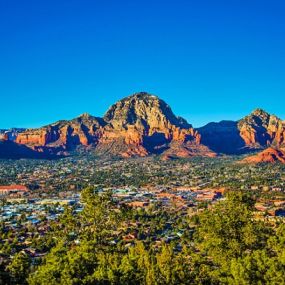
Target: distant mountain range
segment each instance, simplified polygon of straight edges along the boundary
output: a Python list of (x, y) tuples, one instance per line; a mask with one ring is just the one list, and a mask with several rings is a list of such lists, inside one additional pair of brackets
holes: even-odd
[(106, 113), (103, 118), (95, 117), (86, 113), (72, 120), (64, 120), (36, 129), (16, 129), (0, 131), (0, 157), (7, 158), (50, 158), (66, 156), (78, 151), (87, 151), (99, 156), (117, 156), (126, 157), (155, 155), (161, 155), (162, 159), (169, 159), (183, 157), (203, 156), (212, 157), (222, 154), (233, 155), (243, 154), (258, 150), (262, 151), (269, 147), (278, 152), (278, 156), (270, 152), (271, 159), (264, 158), (260, 160), (252, 158), (251, 162), (276, 161), (283, 161), (277, 158), (283, 156), (285, 147), (285, 122), (273, 115), (269, 114), (263, 110), (257, 109), (244, 118), (238, 121), (222, 121), (218, 123), (210, 123), (201, 128), (195, 129), (184, 119), (174, 115), (169, 105), (157, 97), (147, 93), (141, 92), (125, 98), (112, 105)]

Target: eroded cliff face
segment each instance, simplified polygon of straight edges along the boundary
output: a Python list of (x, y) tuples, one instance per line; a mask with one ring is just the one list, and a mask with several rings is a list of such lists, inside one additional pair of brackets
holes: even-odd
[[(170, 107), (162, 100), (157, 97), (147, 93), (141, 92), (125, 98), (111, 106), (103, 118), (94, 117), (88, 114), (84, 114), (79, 117), (69, 121), (62, 121), (37, 129), (30, 129), (25, 131), (15, 132), (16, 136), (10, 136), (16, 144), (28, 147), (34, 151), (52, 155), (59, 154), (66, 154), (80, 146), (86, 147), (99, 155), (117, 155), (125, 157), (140, 156), (146, 156), (152, 154), (161, 154), (164, 159), (180, 157), (205, 156), (214, 156), (218, 153), (233, 154), (240, 154), (259, 149), (264, 149), (270, 146), (279, 149), (285, 147), (285, 122), (276, 117), (260, 109), (255, 110), (251, 114), (236, 122), (232, 121), (223, 121), (219, 123), (210, 123), (203, 127), (196, 130), (184, 119), (174, 115)], [(5, 132), (1, 139), (6, 140)]]
[[(143, 92), (125, 98), (112, 105), (102, 119), (85, 114), (71, 121), (60, 121), (54, 124), (38, 129), (31, 129), (18, 135), (16, 143), (28, 146), (39, 151), (45, 149), (60, 151), (69, 150), (73, 149), (80, 145), (85, 146), (92, 146), (95, 152), (99, 154), (103, 154), (120, 155), (124, 157), (139, 156), (146, 156), (150, 154), (160, 154), (167, 150), (171, 153), (171, 149), (176, 152), (176, 156), (185, 156), (185, 152), (198, 155), (207, 155), (210, 151), (205, 147), (201, 147), (201, 136), (187, 121), (174, 115), (170, 107), (163, 101), (157, 97)], [(185, 150), (177, 152), (177, 145)], [(193, 148), (197, 149), (192, 153), (191, 150)], [(196, 150), (200, 147), (201, 151)]]
[(73, 148), (78, 145), (82, 145), (86, 146), (97, 142), (100, 136), (104, 123), (102, 119), (94, 117), (88, 114), (84, 114), (79, 117), (75, 119), (68, 121), (60, 121), (51, 125), (46, 126), (38, 129), (30, 129), (18, 135), (15, 141), (16, 143), (25, 145), (35, 149), (44, 148), (60, 148), (68, 150), (74, 149)]
[(145, 93), (138, 93), (123, 99), (110, 107), (103, 119), (107, 124), (104, 129), (103, 134), (99, 142), (100, 147), (105, 144), (108, 145), (116, 140), (118, 144), (123, 140), (125, 145), (129, 146), (123, 154), (125, 157), (135, 153), (141, 156), (145, 156), (151, 153), (159, 153), (167, 148), (171, 147), (171, 142), (175, 141), (181, 144), (191, 141), (195, 144), (199, 145), (201, 140), (200, 136), (187, 121), (174, 115), (171, 109), (166, 103), (155, 96)]
[(261, 109), (257, 109), (251, 113), (251, 114), (236, 122), (232, 121), (224, 121), (217, 123), (211, 123), (197, 130), (201, 133), (202, 138), (201, 142), (216, 152), (230, 154), (240, 154), (259, 149), (264, 149), (271, 145), (278, 148), (282, 147), (285, 143), (284, 139), (285, 135), (285, 123), (277, 117), (268, 113)]
[(250, 156), (246, 158), (241, 161), (243, 163), (271, 163), (278, 162), (285, 163), (284, 140), (285, 126), (284, 122), (276, 116), (268, 113), (260, 109), (257, 109), (252, 113), (239, 122), (239, 127), (241, 136), (244, 140), (247, 146), (251, 147), (262, 148), (266, 148), (266, 149), (254, 155)]
[(244, 141), (247, 146), (258, 147), (263, 147), (268, 146), (272, 144), (279, 146), (284, 145), (284, 140), (285, 124), (279, 118), (274, 115), (271, 115), (263, 110), (257, 109), (248, 116), (238, 122), (238, 127), (240, 131), (240, 134)]

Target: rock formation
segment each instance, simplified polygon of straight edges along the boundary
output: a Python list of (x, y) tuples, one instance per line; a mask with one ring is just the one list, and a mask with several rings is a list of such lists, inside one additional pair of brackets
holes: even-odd
[(88, 114), (84, 114), (72, 120), (63, 120), (41, 128), (16, 131), (8, 133), (0, 130), (0, 140), (13, 141), (17, 145), (24, 146), (35, 152), (47, 155), (66, 155), (78, 149), (87, 149), (98, 155), (112, 155), (125, 157), (140, 156), (145, 156), (153, 154), (161, 154), (163, 159), (182, 157), (203, 156), (214, 157), (216, 153), (227, 154), (240, 154), (258, 150), (263, 150), (270, 146), (279, 149), (285, 146), (285, 122), (261, 109), (257, 109), (244, 118), (236, 122), (232, 121), (223, 121), (219, 123), (210, 123), (203, 127), (196, 130), (185, 119), (175, 116), (169, 106), (162, 100), (157, 97), (147, 93), (141, 92), (122, 99), (110, 107), (102, 119)]
[(55, 155), (54, 153), (48, 151), (48, 150), (44, 151), (44, 150), (40, 151), (34, 150), (29, 147), (25, 145), (18, 144), (14, 142), (9, 140), (5, 141), (1, 140), (3, 141), (0, 141), (0, 158), (3, 159), (49, 159), (58, 158), (62, 156), (59, 154)]
[(210, 123), (203, 127), (198, 129), (198, 130), (201, 135), (201, 143), (207, 145), (209, 148), (218, 153), (229, 154), (240, 154), (244, 152), (246, 146), (244, 141), (240, 135), (240, 132), (238, 128), (238, 122), (230, 121), (222, 121), (218, 123)]
[(271, 163), (278, 162), (285, 163), (285, 151), (280, 149), (276, 149), (272, 147), (270, 147), (257, 154), (247, 157), (241, 161), (239, 162), (242, 163), (250, 163), (254, 164), (263, 163)]
[(48, 149), (52, 151), (72, 150), (79, 145), (87, 146), (91, 144), (96, 144), (100, 135), (104, 123), (102, 119), (94, 117), (88, 114), (84, 114), (79, 117), (75, 119), (68, 121), (60, 121), (50, 125), (37, 129), (30, 129), (18, 135), (15, 142), (19, 144), (25, 145), (35, 150), (43, 150)]
[(160, 154), (167, 150), (169, 154), (169, 157), (174, 156), (181, 157), (200, 155), (212, 156), (215, 154), (206, 147), (201, 145), (201, 136), (187, 121), (174, 115), (170, 107), (162, 100), (157, 97), (144, 92), (141, 92), (125, 98), (119, 101), (110, 107), (103, 118), (94, 117), (88, 114), (84, 114), (77, 118), (70, 121), (60, 121), (50, 125), (37, 129), (30, 129), (18, 135), (15, 141), (18, 144), (25, 145), (36, 151), (62, 154), (64, 152), (74, 150), (79, 146), (83, 146), (91, 148), (99, 155), (119, 155), (124, 157), (139, 156), (146, 156), (150, 154)]
[(12, 128), (10, 129), (1, 129), (0, 132), (0, 141), (15, 141), (18, 135), (26, 130), (27, 129), (19, 128)]
[(211, 123), (199, 129), (198, 130), (202, 137), (201, 142), (216, 152), (230, 154), (237, 154), (246, 153), (254, 150), (263, 149), (271, 145), (278, 147), (282, 147), (285, 143), (285, 122), (274, 115), (270, 115), (270, 114), (261, 109), (257, 109), (251, 113), (251, 114), (236, 122), (232, 121), (223, 121), (219, 123)]
[(119, 150), (123, 156), (129, 156), (136, 155), (143, 156), (154, 153), (161, 153), (172, 146), (171, 142), (176, 142), (182, 145), (190, 142), (194, 145), (200, 145), (200, 136), (187, 121), (174, 115), (171, 109), (166, 103), (155, 96), (145, 93), (137, 93), (122, 100), (111, 106), (103, 118), (106, 123), (101, 140), (100, 138), (98, 149), (107, 146), (114, 145), (114, 149), (108, 149), (115, 154), (118, 152), (118, 146), (122, 146)]
[(281, 146), (284, 144), (285, 124), (279, 118), (274, 115), (270, 115), (270, 114), (261, 109), (257, 109), (253, 112), (248, 116), (247, 116), (238, 122), (238, 126), (240, 133), (240, 135), (243, 139), (246, 145), (252, 147), (256, 148), (265, 147), (273, 144), (277, 146)]

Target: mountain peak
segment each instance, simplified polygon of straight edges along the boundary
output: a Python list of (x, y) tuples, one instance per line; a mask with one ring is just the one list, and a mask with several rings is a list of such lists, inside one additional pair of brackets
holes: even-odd
[(81, 118), (85, 118), (86, 119), (94, 117), (90, 114), (86, 112), (82, 114), (78, 117)]
[(146, 128), (166, 128), (173, 125), (185, 128), (191, 128), (191, 125), (187, 123), (187, 121), (179, 117), (175, 116), (171, 109), (169, 105), (162, 100), (156, 96), (145, 92), (140, 92), (124, 98), (113, 105), (109, 109), (105, 114), (104, 118), (107, 122), (111, 122), (113, 125), (120, 126), (124, 128), (128, 125), (139, 125), (143, 124)]
[(116, 103), (114, 105), (121, 102), (123, 103), (126, 102), (136, 102), (136, 104), (140, 104), (144, 103), (147, 104), (151, 102), (164, 103), (162, 99), (161, 99), (157, 96), (153, 94), (146, 92), (145, 92), (141, 91), (143, 92), (138, 92), (128, 96), (120, 100)]
[[(88, 113), (84, 113), (74, 119), (61, 121), (36, 129), (31, 129), (24, 131), (12, 131), (7, 135), (6, 131), (0, 131), (0, 140), (10, 140), (14, 142), (42, 152), (57, 154), (63, 152), (76, 150), (78, 146), (85, 146), (96, 151), (96, 154), (106, 154), (119, 155), (124, 157), (135, 156), (144, 156), (150, 154), (164, 154), (168, 157), (190, 157), (196, 155), (213, 155), (212, 151), (229, 154), (236, 154), (248, 152), (254, 149), (263, 149), (269, 146), (283, 148), (285, 144), (285, 125), (277, 116), (268, 114), (265, 110), (258, 108), (245, 117), (238, 121), (222, 121), (218, 123), (211, 123), (202, 128), (196, 130), (182, 118), (174, 114), (167, 103), (155, 95), (145, 92), (138, 92), (122, 99), (111, 106), (103, 118), (95, 117)], [(272, 159), (276, 153), (271, 150), (263, 154)]]
[(147, 92), (143, 91), (139, 92), (133, 94), (126, 98), (146, 99), (156, 99), (160, 100), (159, 99), (157, 96)]
[(270, 117), (271, 115), (264, 110), (259, 108), (253, 110), (250, 114), (246, 116), (239, 121), (239, 126), (243, 125), (254, 126), (260, 126), (267, 127), (268, 123), (269, 123)]
[(270, 116), (270, 114), (263, 109), (259, 108), (258, 108), (254, 110), (253, 110), (251, 114), (252, 115), (259, 116), (257, 117), (264, 116)]

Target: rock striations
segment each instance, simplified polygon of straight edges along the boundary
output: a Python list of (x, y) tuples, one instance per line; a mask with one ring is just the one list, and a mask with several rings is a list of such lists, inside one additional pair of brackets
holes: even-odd
[(144, 92), (141, 92), (125, 98), (110, 107), (103, 118), (99, 118), (84, 114), (77, 118), (69, 121), (60, 121), (42, 128), (36, 129), (30, 129), (18, 135), (15, 142), (18, 144), (27, 146), (35, 151), (54, 154), (64, 154), (75, 149), (79, 146), (84, 146), (95, 151), (99, 155), (118, 155), (123, 157), (142, 156), (146, 156), (152, 154), (161, 154), (165, 153), (165, 158), (180, 157), (190, 157), (195, 155), (215, 156), (214, 152), (210, 151), (207, 147), (200, 144), (201, 138), (200, 134), (185, 120), (174, 115), (170, 107), (162, 100), (157, 97)]
[(68, 121), (60, 121), (50, 125), (37, 129), (29, 129), (19, 134), (16, 139), (15, 142), (22, 145), (26, 145), (36, 151), (49, 153), (54, 154), (62, 154), (66, 151), (74, 150), (78, 145), (88, 146), (89, 145), (96, 144), (97, 142), (104, 123), (102, 119), (94, 117), (88, 114), (84, 114), (79, 117), (75, 119)]
[(257, 148), (262, 148), (273, 144), (274, 145), (279, 147), (285, 144), (285, 122), (280, 119), (274, 115), (270, 115), (270, 114), (261, 109), (257, 109), (248, 116), (238, 122), (238, 126), (240, 133), (241, 138), (244, 140), (246, 146)]
[[(185, 119), (175, 116), (169, 106), (161, 99), (145, 92), (140, 92), (119, 101), (110, 107), (102, 119), (88, 114), (84, 114), (72, 120), (63, 120), (38, 129), (19, 130), (11, 132), (3, 131), (0, 135), (0, 158), (2, 149), (12, 149), (16, 157), (21, 156), (21, 150), (25, 153), (25, 157), (33, 156), (38, 157), (50, 157), (67, 155), (74, 151), (81, 150), (87, 150), (93, 152), (97, 155), (108, 155), (126, 157), (138, 156), (142, 157), (158, 153), (164, 159), (169, 159), (183, 157), (201, 156), (214, 157), (216, 153), (225, 154), (240, 154), (263, 149), (273, 146), (259, 156), (257, 160), (271, 161), (276, 157), (281, 162), (280, 156), (275, 153), (285, 146), (285, 122), (276, 117), (260, 109), (255, 110), (251, 114), (236, 122), (232, 121), (223, 121), (219, 123), (210, 123), (203, 127), (195, 130)], [(8, 156), (7, 151), (2, 151), (3, 155)]]
[[(120, 154), (125, 157), (129, 157), (134, 155), (143, 156), (150, 154), (158, 154), (167, 151), (173, 156), (180, 156), (181, 152), (177, 152), (177, 145), (183, 149), (191, 145), (201, 150), (200, 155), (207, 155), (211, 152), (207, 149), (206, 153), (203, 148), (199, 148), (201, 137), (186, 120), (175, 116), (169, 106), (163, 101), (157, 97), (146, 93), (138, 93), (122, 100), (113, 105), (107, 112), (103, 118), (106, 123), (103, 133), (98, 145), (98, 151), (107, 150), (114, 154)], [(187, 157), (193, 155), (188, 151), (184, 151), (183, 156)]]
[(236, 154), (247, 153), (251, 151), (262, 149), (272, 145), (278, 148), (282, 147), (285, 143), (285, 122), (274, 115), (271, 115), (261, 109), (257, 109), (251, 113), (251, 114), (236, 122), (232, 121), (223, 121), (219, 123), (211, 123), (199, 129), (198, 130), (202, 138), (201, 142), (206, 145), (211, 149), (219, 153), (232, 154)]

